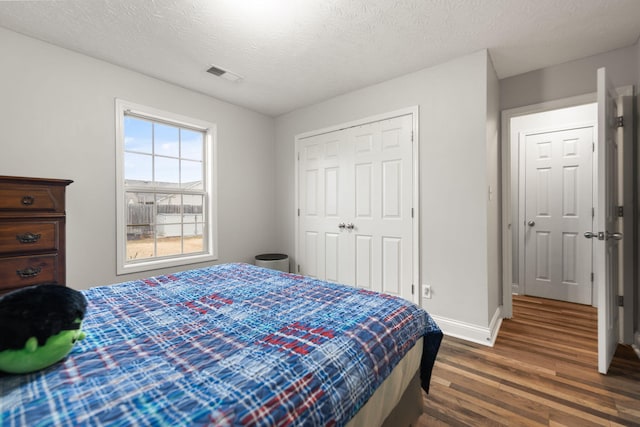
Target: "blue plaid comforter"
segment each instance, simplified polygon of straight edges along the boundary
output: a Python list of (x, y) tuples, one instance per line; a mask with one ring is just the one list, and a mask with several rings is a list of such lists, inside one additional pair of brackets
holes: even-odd
[(88, 337), (77, 344), (65, 360), (43, 371), (26, 375), (0, 374), (0, 426), (140, 425), (144, 426), (179, 425), (301, 425), (324, 426), (343, 425), (354, 416), (405, 354), (421, 336), (425, 336), (422, 369), (423, 388), (428, 388), (430, 373), (442, 334), (428, 314), (418, 307), (399, 298), (243, 264), (227, 264), (108, 286), (85, 290), (89, 305), (83, 325)]

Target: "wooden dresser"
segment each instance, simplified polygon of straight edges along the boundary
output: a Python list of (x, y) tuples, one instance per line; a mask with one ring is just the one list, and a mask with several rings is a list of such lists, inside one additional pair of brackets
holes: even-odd
[(74, 181), (68, 180), (0, 176), (0, 294), (22, 287), (43, 283), (66, 285), (65, 242), (65, 188)]

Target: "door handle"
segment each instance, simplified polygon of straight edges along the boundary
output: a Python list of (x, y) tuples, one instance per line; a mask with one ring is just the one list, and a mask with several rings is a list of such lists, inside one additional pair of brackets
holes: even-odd
[(529, 220), (527, 223), (527, 225), (532, 227), (535, 226), (535, 221), (533, 220)]
[(346, 228), (346, 227), (345, 223), (339, 223), (338, 226), (338, 228), (342, 230)]
[[(596, 238), (599, 240), (605, 240), (605, 233), (601, 232), (596, 232), (586, 231), (588, 232), (584, 232), (584, 237), (587, 238)], [(615, 233), (618, 234), (620, 233)]]
[(618, 232), (611, 233), (607, 231), (606, 234), (606, 239), (621, 240), (623, 237), (622, 233), (618, 233)]
[(348, 223), (347, 225), (346, 223), (346, 228), (349, 230), (353, 230), (355, 227), (356, 226), (352, 223)]

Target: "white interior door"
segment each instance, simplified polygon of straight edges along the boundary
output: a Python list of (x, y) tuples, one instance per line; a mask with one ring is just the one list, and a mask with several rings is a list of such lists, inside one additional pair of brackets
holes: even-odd
[(356, 286), (396, 295), (411, 300), (412, 256), (412, 220), (411, 216), (412, 200), (412, 148), (411, 143), (412, 115), (404, 116), (353, 127), (347, 130), (349, 150), (352, 150), (353, 161), (350, 165), (351, 171), (348, 176), (353, 176), (353, 202), (346, 212), (349, 224), (353, 224), (350, 239), (354, 246), (353, 259)]
[(299, 171), (298, 175), (300, 192), (299, 205), (299, 256), (305, 275), (329, 281), (349, 284), (353, 284), (353, 268), (340, 261), (348, 256), (348, 242), (341, 222), (345, 209), (349, 204), (347, 197), (349, 184), (345, 178), (349, 153), (346, 149), (346, 134), (342, 132), (331, 132), (306, 139), (299, 149)]
[(300, 273), (318, 278), (396, 295), (413, 300), (413, 153), (412, 140), (413, 114), (406, 115), (372, 122), (306, 138), (299, 142), (298, 195), (299, 204), (298, 257)]
[(529, 295), (584, 304), (592, 304), (592, 285), (591, 281), (592, 263), (592, 243), (582, 237), (582, 232), (592, 228), (592, 212), (593, 202), (592, 181), (594, 130), (593, 125), (546, 132), (534, 133), (522, 135), (525, 147), (525, 208), (524, 241), (525, 263), (525, 293)]
[(619, 321), (617, 301), (618, 275), (618, 242), (623, 236), (617, 232), (617, 145), (617, 94), (615, 88), (608, 79), (604, 67), (597, 70), (598, 128), (597, 172), (598, 176), (596, 224), (594, 251), (594, 269), (598, 300), (598, 369), (602, 374), (607, 372), (616, 350), (618, 342)]

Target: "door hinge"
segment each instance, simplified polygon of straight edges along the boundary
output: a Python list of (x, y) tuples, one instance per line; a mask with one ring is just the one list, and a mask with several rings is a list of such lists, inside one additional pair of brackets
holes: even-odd
[(415, 132), (411, 131), (411, 142), (414, 142), (414, 133)]
[(411, 208), (411, 218), (414, 218), (414, 208)]
[(592, 142), (592, 152), (595, 152), (595, 142)]
[(591, 282), (594, 282), (594, 274), (595, 273), (591, 272), (590, 277)]
[(592, 207), (592, 218), (596, 217), (595, 216), (595, 208)]
[(617, 116), (616, 119), (616, 127), (623, 127), (624, 125), (624, 117), (622, 116)]
[(624, 215), (624, 211), (623, 206), (618, 206), (617, 209), (617, 216), (619, 217), (623, 217)]
[(415, 293), (415, 288), (414, 284), (410, 285), (412, 286), (411, 289), (411, 294), (414, 295)]
[(297, 215), (299, 218), (300, 214), (300, 208), (298, 208), (297, 211)]
[(297, 272), (300, 273), (300, 266), (301, 265), (297, 264)]
[(617, 298), (617, 304), (619, 307), (623, 307), (624, 305), (624, 296), (620, 295), (618, 295)]

